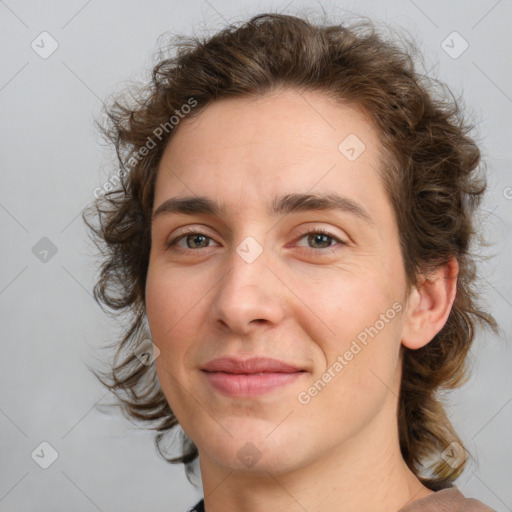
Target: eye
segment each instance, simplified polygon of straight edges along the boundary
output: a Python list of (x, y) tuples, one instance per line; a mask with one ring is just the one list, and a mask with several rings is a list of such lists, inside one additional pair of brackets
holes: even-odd
[[(324, 253), (338, 250), (338, 245), (346, 245), (348, 244), (328, 231), (319, 228), (307, 231), (300, 236), (298, 240), (306, 239), (307, 246), (297, 244), (297, 246), (309, 248), (320, 253)], [(214, 240), (200, 231), (191, 231), (183, 233), (166, 243), (166, 247), (169, 249), (173, 248), (179, 252), (185, 252), (198, 249), (204, 249), (213, 246), (209, 244)]]
[[(336, 244), (342, 245), (348, 245), (342, 240), (341, 240), (333, 234), (328, 231), (321, 229), (314, 229), (307, 232), (302, 235), (298, 240), (306, 239), (308, 247), (316, 251), (327, 252), (339, 249), (334, 247)], [(303, 245), (299, 245), (300, 247), (304, 247)], [(333, 241), (335, 242), (333, 246)]]
[(167, 248), (176, 247), (179, 251), (183, 251), (206, 248), (211, 246), (209, 244), (213, 239), (203, 233), (195, 231), (190, 231), (182, 234), (166, 243)]

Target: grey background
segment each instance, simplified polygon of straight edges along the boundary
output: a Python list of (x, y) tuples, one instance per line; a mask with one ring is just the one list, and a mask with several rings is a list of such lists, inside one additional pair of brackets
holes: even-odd
[[(151, 432), (137, 431), (119, 414), (106, 414), (96, 407), (111, 398), (88, 371), (84, 363), (93, 361), (95, 349), (116, 336), (116, 323), (104, 316), (90, 296), (96, 271), (92, 249), (79, 213), (93, 198), (93, 190), (104, 183), (113, 170), (109, 165), (111, 155), (102, 148), (92, 123), (100, 114), (101, 101), (131, 80), (142, 77), (151, 63), (158, 36), (165, 32), (199, 34), (266, 10), (296, 13), (299, 6), (320, 13), (319, 2), (251, 1), (205, 0), (140, 2), (84, 0), (35, 2), (8, 0), (0, 2), (0, 114), (1, 181), (0, 198), (1, 248), (0, 295), (2, 346), (0, 381), (0, 510), (5, 511), (184, 511), (198, 500), (202, 489), (194, 489), (186, 479), (182, 468), (168, 465), (156, 455)], [(506, 338), (512, 327), (511, 236), (512, 190), (511, 159), (512, 90), (511, 39), (512, 1), (459, 2), (404, 0), (391, 2), (322, 2), (324, 9), (342, 19), (346, 9), (407, 29), (424, 50), (426, 67), (437, 73), (457, 93), (462, 91), (477, 126), (479, 139), (489, 167), (489, 191), (484, 208), (485, 230), (495, 256), (481, 267), (484, 298), (502, 327), (500, 336), (479, 334), (473, 351), (474, 369), (471, 381), (449, 398), (456, 427), (479, 462), (470, 466), (457, 484), (466, 495), (476, 497), (501, 511), (512, 510), (511, 466), (512, 446), (510, 437), (512, 417), (511, 347)], [(45, 440), (58, 452), (59, 457), (48, 469), (41, 469), (30, 455)], [(30, 47), (42, 31), (48, 31), (60, 47), (45, 60)], [(455, 30), (470, 44), (459, 58), (451, 58), (440, 45)], [(46, 236), (56, 248), (56, 254), (39, 252), (49, 248)], [(461, 40), (448, 44), (460, 50)]]

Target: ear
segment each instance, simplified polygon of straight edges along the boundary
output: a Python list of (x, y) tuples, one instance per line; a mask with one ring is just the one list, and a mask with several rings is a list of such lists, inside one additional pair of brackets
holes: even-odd
[(417, 349), (427, 345), (443, 327), (448, 319), (455, 298), (457, 286), (457, 278), (459, 267), (457, 260), (453, 257), (427, 278), (423, 277), (417, 287), (413, 288), (407, 303), (401, 341), (404, 346), (411, 349)]

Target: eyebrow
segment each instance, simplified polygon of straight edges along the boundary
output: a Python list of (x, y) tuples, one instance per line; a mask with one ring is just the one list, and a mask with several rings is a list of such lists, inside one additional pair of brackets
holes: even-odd
[[(334, 193), (326, 194), (306, 194), (296, 193), (275, 197), (268, 212), (272, 216), (285, 215), (293, 213), (318, 210), (323, 211), (341, 211), (353, 214), (373, 226), (374, 222), (370, 215), (360, 204), (349, 198)], [(205, 196), (191, 196), (166, 199), (153, 213), (153, 219), (163, 215), (178, 214), (190, 215), (199, 214), (221, 217), (226, 211), (225, 207)]]

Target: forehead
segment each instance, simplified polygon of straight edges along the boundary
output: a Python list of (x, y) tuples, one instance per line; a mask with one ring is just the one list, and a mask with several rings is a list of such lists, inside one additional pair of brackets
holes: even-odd
[(155, 206), (172, 196), (197, 195), (214, 197), (218, 202), (238, 208), (261, 203), (262, 198), (273, 198), (284, 193), (310, 192), (315, 193), (337, 192), (361, 200), (366, 195), (384, 193), (380, 175), (382, 148), (374, 125), (369, 118), (353, 106), (338, 104), (321, 92), (300, 92), (293, 90), (283, 90), (258, 98), (240, 97), (213, 102), (196, 117), (182, 121), (165, 150), (159, 167), (155, 195)]

